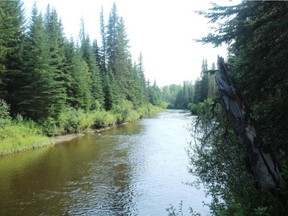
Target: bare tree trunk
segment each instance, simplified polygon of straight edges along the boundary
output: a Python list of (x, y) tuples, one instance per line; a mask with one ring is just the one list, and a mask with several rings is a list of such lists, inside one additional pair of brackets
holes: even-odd
[(268, 191), (277, 188), (286, 188), (286, 184), (280, 174), (278, 165), (272, 154), (270, 143), (266, 143), (256, 125), (255, 121), (252, 116), (249, 107), (245, 103), (228, 74), (229, 72), (227, 66), (226, 66), (222, 57), (218, 57), (218, 70), (216, 73), (215, 78), (220, 94), (222, 107), (224, 108), (228, 116), (228, 118), (236, 134), (243, 138), (246, 149), (246, 153), (249, 160), (249, 165), (252, 171), (256, 181), (262, 191)]

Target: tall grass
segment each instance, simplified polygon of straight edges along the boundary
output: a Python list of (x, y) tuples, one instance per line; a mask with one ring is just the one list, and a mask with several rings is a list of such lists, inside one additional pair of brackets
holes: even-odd
[(24, 121), (18, 122), (20, 121), (11, 120), (5, 124), (0, 127), (0, 155), (4, 155), (21, 151), (40, 147), (47, 144), (52, 141), (48, 136), (44, 135), (42, 131), (40, 126), (35, 123), (31, 121)]

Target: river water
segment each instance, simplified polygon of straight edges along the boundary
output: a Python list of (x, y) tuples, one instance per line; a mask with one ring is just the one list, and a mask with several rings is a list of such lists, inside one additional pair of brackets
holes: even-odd
[(30, 215), (128, 215), (153, 216), (168, 215), (167, 209), (172, 205), (178, 210), (179, 203), (183, 202), (183, 212), (187, 213), (189, 206), (203, 215), (209, 215), (208, 207), (203, 205), (203, 201), (208, 202), (202, 189), (198, 189), (186, 184), (194, 180), (194, 176), (188, 173), (188, 158), (186, 150), (191, 137), (187, 128), (191, 127), (192, 117), (186, 112), (174, 110), (161, 113), (149, 118), (144, 119), (106, 131), (99, 134), (87, 135), (65, 143), (28, 152), (21, 153), (0, 158), (0, 215)]

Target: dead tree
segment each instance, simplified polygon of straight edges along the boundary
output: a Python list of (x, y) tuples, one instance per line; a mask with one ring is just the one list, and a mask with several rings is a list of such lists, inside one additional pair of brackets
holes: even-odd
[(218, 57), (218, 70), (216, 71), (215, 78), (220, 94), (220, 102), (226, 113), (230, 123), (236, 134), (242, 138), (245, 145), (246, 153), (248, 157), (250, 167), (254, 176), (256, 182), (262, 191), (268, 191), (277, 188), (286, 188), (285, 182), (281, 176), (279, 170), (279, 166), (274, 158), (270, 147), (271, 143), (266, 143), (259, 130), (257, 129), (255, 121), (252, 116), (249, 107), (245, 103), (236, 87), (229, 76), (229, 70), (222, 57)]

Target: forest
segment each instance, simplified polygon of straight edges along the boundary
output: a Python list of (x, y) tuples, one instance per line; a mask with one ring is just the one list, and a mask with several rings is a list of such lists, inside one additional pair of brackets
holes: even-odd
[(129, 50), (129, 41), (125, 29), (124, 19), (118, 15), (116, 3), (112, 6), (107, 23), (103, 16), (104, 12), (100, 10), (101, 42), (91, 41), (85, 29), (85, 23), (82, 19), (79, 34), (79, 40), (65, 38), (63, 27), (56, 11), (48, 5), (44, 15), (38, 11), (36, 2), (33, 7), (31, 16), (28, 20), (24, 14), (23, 3), (19, 1), (1, 1), (0, 14), (0, 126), (1, 155), (28, 148), (33, 148), (49, 141), (48, 136), (53, 136), (61, 134), (83, 132), (93, 128), (99, 128), (111, 126), (143, 117), (165, 105), (161, 100), (160, 89), (155, 82), (151, 84), (145, 79), (143, 58), (140, 53), (137, 61), (132, 60)]
[[(107, 21), (105, 21), (103, 7), (99, 14), (101, 39), (91, 41), (85, 29), (85, 23), (82, 18), (81, 22), (78, 40), (65, 37), (62, 24), (55, 9), (48, 5), (44, 15), (38, 11), (36, 3), (33, 7), (31, 16), (28, 20), (24, 14), (23, 3), (19, 1), (1, 1), (0, 26), (1, 33), (0, 44), (1, 48), (0, 59), (0, 135), (2, 154), (38, 146), (48, 142), (48, 136), (54, 136), (69, 133), (75, 133), (87, 131), (93, 128), (100, 128), (119, 124), (146, 116), (152, 111), (160, 108), (183, 109), (191, 109), (192, 114), (197, 114), (204, 100), (215, 96), (216, 88), (213, 74), (209, 73), (207, 60), (203, 59), (200, 78), (194, 83), (185, 80), (182, 85), (173, 85), (158, 87), (155, 80), (152, 85), (145, 77), (145, 72), (142, 53), (135, 62), (129, 50), (129, 41), (123, 18), (118, 15), (117, 7), (114, 2)], [(215, 64), (211, 64), (211, 71), (215, 70)]]
[[(227, 113), (221, 104), (221, 96), (214, 78), (218, 69), (214, 63), (208, 65), (207, 59), (203, 59), (200, 77), (195, 82), (185, 81), (180, 85), (176, 84), (160, 87), (145, 78), (144, 58), (140, 53), (137, 62), (133, 60), (129, 51), (129, 41), (125, 29), (125, 23), (122, 17), (118, 15), (116, 3), (111, 10), (107, 21), (102, 10), (99, 15), (101, 39), (91, 41), (85, 29), (85, 23), (82, 19), (79, 34), (79, 41), (64, 36), (63, 27), (55, 9), (48, 7), (44, 15), (34, 5), (29, 23), (24, 15), (22, 1), (0, 1), (0, 154), (6, 154), (40, 146), (51, 141), (50, 137), (62, 134), (86, 132), (94, 128), (103, 128), (145, 117), (151, 112), (161, 108), (180, 109), (189, 109), (193, 115), (197, 115), (196, 125), (191, 132), (197, 142), (192, 142), (189, 150), (190, 166), (189, 172), (197, 176), (204, 186), (212, 201), (209, 205), (212, 215), (288, 215), (287, 185), (277, 183), (269, 189), (263, 189), (255, 175), (249, 153), (252, 150), (243, 144), (247, 141), (237, 134)], [(220, 6), (215, 4), (206, 12), (198, 12), (209, 20), (213, 31), (198, 41), (205, 44), (209, 43), (215, 46), (228, 45), (229, 56), (225, 61), (232, 80), (246, 105), (250, 107), (249, 114), (257, 131), (261, 131), (261, 145), (255, 146), (271, 156), (284, 182), (288, 179), (287, 117), (288, 103), (288, 68), (287, 64), (288, 48), (288, 2), (252, 1), (244, 1), (234, 6)]]
[[(210, 206), (211, 215), (287, 215), (288, 211), (287, 204), (287, 174), (288, 169), (287, 150), (288, 130), (287, 125), (288, 117), (287, 113), (288, 107), (288, 69), (287, 65), (288, 49), (288, 4), (284, 1), (279, 2), (265, 1), (243, 1), (239, 4), (231, 6), (221, 6), (214, 4), (209, 11), (199, 13), (208, 19), (212, 27), (213, 31), (198, 42), (209, 43), (218, 46), (225, 44), (229, 46), (229, 54), (225, 62), (225, 67), (228, 72), (238, 98), (234, 98), (224, 91), (220, 75), (216, 86), (220, 89), (213, 100), (205, 101), (202, 109), (198, 109), (199, 115), (193, 135), (197, 141), (196, 146), (192, 144), (189, 152), (191, 165), (190, 172), (198, 176), (212, 198)], [(233, 108), (233, 100), (244, 101), (240, 110), (246, 107), (246, 113), (243, 120), (234, 118), (226, 111)], [(264, 168), (258, 173), (256, 165), (262, 159), (269, 167), (267, 154), (274, 168), (267, 171), (269, 179), (276, 171), (277, 175), (270, 179), (273, 183), (263, 186), (267, 179), (263, 178)], [(247, 133), (247, 128), (235, 128), (242, 121), (253, 125), (253, 137), (243, 136)], [(249, 139), (254, 142), (254, 146), (246, 145)], [(218, 66), (217, 70), (221, 72), (223, 65)], [(221, 97), (222, 93), (227, 94), (226, 98)], [(263, 156), (257, 156), (258, 151)]]

